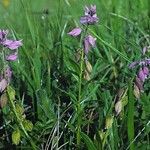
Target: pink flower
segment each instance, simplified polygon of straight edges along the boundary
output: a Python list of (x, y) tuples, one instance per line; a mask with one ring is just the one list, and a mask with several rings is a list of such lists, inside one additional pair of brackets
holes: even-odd
[(86, 6), (85, 9), (85, 16), (82, 16), (80, 19), (80, 23), (83, 24), (88, 24), (89, 25), (97, 23), (99, 19), (98, 18), (96, 12), (96, 5), (92, 5), (89, 7)]
[(18, 57), (17, 53), (13, 53), (15, 54), (12, 54), (6, 57), (6, 60), (9, 61), (15, 61)]
[(10, 67), (8, 66), (5, 70), (5, 71), (4, 75), (8, 82), (9, 83), (11, 79), (12, 75), (12, 71)]
[(146, 80), (149, 74), (149, 71), (147, 67), (143, 67), (145, 68), (141, 68), (138, 74), (138, 78), (143, 82), (145, 81), (145, 78)]
[(129, 63), (129, 68), (133, 69), (134, 68), (135, 68), (138, 63), (139, 65), (139, 62), (137, 61), (132, 62), (130, 65)]
[(3, 44), (3, 45), (12, 50), (14, 50), (21, 46), (22, 46), (22, 41), (21, 40), (17, 41), (9, 40), (8, 39), (4, 41)]
[(84, 48), (85, 54), (89, 54), (88, 53), (91, 47), (95, 47), (96, 43), (95, 45), (96, 39), (97, 38), (95, 38), (90, 35), (88, 35), (84, 40)]
[(0, 30), (0, 44), (4, 43), (2, 42), (6, 40), (6, 37), (8, 33), (8, 30)]
[(80, 19), (80, 23), (83, 24), (87, 24), (91, 25), (98, 22), (98, 18), (96, 17), (86, 16), (82, 16)]
[(73, 30), (68, 33), (70, 35), (74, 37), (75, 37), (81, 34), (81, 30), (82, 32), (81, 28), (77, 27), (78, 28), (74, 28)]
[(96, 5), (92, 5), (89, 7), (85, 6), (85, 15), (91, 15), (92, 16), (96, 14)]

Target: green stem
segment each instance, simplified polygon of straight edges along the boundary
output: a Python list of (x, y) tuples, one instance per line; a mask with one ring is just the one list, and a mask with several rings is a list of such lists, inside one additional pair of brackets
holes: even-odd
[(77, 123), (77, 147), (79, 147), (81, 139), (80, 133), (81, 131), (81, 120), (82, 122), (81, 115), (81, 107), (80, 103), (81, 101), (81, 97), (82, 83), (82, 74), (83, 70), (84, 56), (84, 51), (82, 48), (81, 53), (80, 69), (79, 82), (78, 100), (77, 109), (78, 118)]
[(134, 150), (135, 148), (134, 147), (134, 143), (131, 142), (134, 140), (134, 102), (135, 100), (134, 99), (132, 85), (133, 82), (131, 80), (129, 83), (129, 96), (128, 111), (128, 118), (127, 123), (128, 135), (129, 143), (131, 143), (130, 148), (130, 150)]
[(78, 114), (77, 119), (77, 148), (80, 149), (81, 135), (80, 136), (81, 130), (81, 125), (82, 119), (81, 115), (82, 117), (81, 110), (82, 112), (81, 107), (81, 99), (82, 83), (83, 70), (84, 58), (84, 50), (83, 41), (87, 33), (88, 28), (88, 24), (85, 28), (83, 35), (81, 36), (80, 43), (81, 52), (80, 67), (79, 82), (78, 81), (79, 85), (78, 89), (78, 95), (77, 110), (77, 116)]
[(80, 136), (81, 130), (82, 115), (81, 112), (82, 114), (81, 105), (81, 99), (82, 83), (83, 70), (84, 58), (84, 48), (83, 41), (87, 33), (88, 29), (88, 25), (86, 25), (86, 26), (80, 40), (81, 55), (80, 64), (80, 69), (79, 80), (78, 84), (79, 83), (78, 99), (77, 106), (77, 116), (78, 114), (77, 119), (77, 148), (80, 149), (81, 135)]
[(2, 69), (4, 72), (6, 65), (5, 54), (5, 50), (6, 49), (2, 48), (1, 57), (2, 55), (1, 59), (2, 57)]

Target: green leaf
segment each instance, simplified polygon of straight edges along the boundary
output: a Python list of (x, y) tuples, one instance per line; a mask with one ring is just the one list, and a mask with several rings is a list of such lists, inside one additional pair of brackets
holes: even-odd
[(21, 130), (17, 129), (12, 133), (12, 140), (13, 144), (18, 145), (20, 143), (20, 139), (21, 135), (20, 136), (20, 131)]
[(80, 72), (79, 66), (78, 63), (77, 63), (72, 59), (68, 58), (70, 59), (66, 59), (66, 63), (67, 67), (72, 75), (73, 75), (76, 80), (78, 81), (78, 76)]
[(118, 101), (115, 105), (115, 110), (117, 115), (119, 115), (122, 110), (123, 105), (122, 107), (122, 101)]
[[(93, 86), (95, 87), (91, 86), (91, 89), (87, 96), (81, 103), (84, 103), (90, 100), (91, 102), (91, 99), (90, 99), (97, 91), (100, 85), (101, 84), (99, 84), (95, 85)], [(83, 94), (84, 94), (84, 93), (83, 92)]]
[(114, 119), (113, 121), (113, 116), (107, 116), (105, 124), (105, 128), (108, 129), (110, 129), (112, 126)]
[(20, 115), (22, 115), (24, 112), (24, 108), (22, 107), (18, 104), (15, 105), (16, 109), (16, 112)]
[(81, 136), (85, 143), (88, 149), (89, 150), (97, 150), (97, 149), (92, 141), (85, 133), (81, 132)]
[(6, 93), (3, 93), (0, 98), (0, 108), (4, 108), (6, 106), (8, 99), (8, 97)]
[(10, 100), (15, 100), (15, 90), (10, 86), (8, 86), (7, 89), (8, 95)]
[(24, 120), (23, 122), (24, 128), (28, 131), (32, 131), (33, 127), (33, 126), (32, 122), (28, 120)]
[(142, 109), (143, 110), (142, 115), (142, 119), (144, 119), (149, 120), (150, 116), (150, 109), (149, 111), (150, 107), (150, 96), (148, 96), (144, 93), (141, 97)]

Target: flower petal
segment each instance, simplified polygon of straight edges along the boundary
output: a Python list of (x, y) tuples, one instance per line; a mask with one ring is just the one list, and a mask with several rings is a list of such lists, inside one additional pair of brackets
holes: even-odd
[(146, 58), (148, 59), (145, 59), (146, 64), (149, 65), (150, 65), (150, 58)]
[(22, 46), (22, 40), (17, 41), (9, 40), (5, 40), (3, 43), (3, 45), (12, 50), (14, 50), (21, 46)]
[(95, 38), (90, 35), (88, 35), (84, 40), (84, 48), (85, 54), (88, 54), (90, 47), (95, 47), (96, 43), (95, 45), (96, 39), (97, 38)]
[(96, 15), (95, 15), (92, 17), (88, 15), (89, 16), (82, 16), (80, 19), (80, 23), (86, 25), (86, 24), (90, 25), (94, 24), (98, 22), (98, 19)]
[(137, 76), (136, 79), (135, 83), (137, 87), (138, 87), (140, 91), (143, 91), (144, 90), (143, 83)]
[(90, 45), (93, 47), (95, 47), (96, 43), (95, 45), (96, 39), (97, 38), (95, 38), (90, 35), (87, 36), (89, 37), (87, 37)]
[(15, 61), (18, 57), (17, 53), (13, 54), (12, 54), (6, 57), (6, 60), (9, 61)]
[(0, 44), (4, 44), (3, 43), (6, 39), (8, 32), (8, 30), (0, 30)]
[(134, 69), (132, 68), (136, 68), (134, 67), (140, 62), (137, 61), (132, 62), (130, 65), (129, 63), (129, 68)]
[(12, 71), (10, 67), (7, 67), (5, 70), (5, 79), (6, 77), (9, 82), (12, 76)]
[(70, 35), (74, 37), (75, 37), (81, 34), (82, 31), (81, 28), (77, 27), (78, 28), (75, 28), (71, 31), (68, 33)]
[(148, 66), (147, 68), (146, 65), (143, 69), (144, 74), (148, 76), (149, 72)]
[(88, 15), (89, 15), (89, 11), (90, 11), (88, 6), (85, 6), (84, 12), (85, 10), (85, 16)]
[(96, 12), (96, 5), (92, 5), (88, 7), (86, 5), (85, 7), (85, 14), (84, 12), (85, 15), (80, 18), (80, 22), (81, 24), (85, 24), (86, 26), (86, 24), (91, 25), (97, 23), (99, 19), (98, 18)]
[(84, 50), (85, 54), (88, 54), (90, 47), (90, 46), (89, 42), (87, 38), (85, 38), (84, 41)]
[(143, 69), (142, 68), (139, 70), (138, 77), (142, 82), (144, 82), (147, 76), (146, 74), (145, 76)]

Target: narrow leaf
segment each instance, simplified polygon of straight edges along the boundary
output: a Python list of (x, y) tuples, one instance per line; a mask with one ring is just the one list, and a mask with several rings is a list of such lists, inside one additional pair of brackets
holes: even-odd
[(97, 149), (92, 141), (85, 133), (81, 132), (81, 136), (85, 143), (88, 149), (89, 150), (97, 150)]

